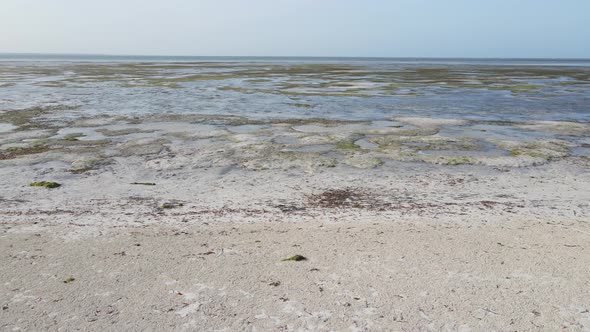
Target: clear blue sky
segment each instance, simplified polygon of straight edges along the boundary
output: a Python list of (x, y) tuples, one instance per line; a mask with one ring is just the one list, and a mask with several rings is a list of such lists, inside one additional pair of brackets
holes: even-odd
[(0, 0), (0, 52), (67, 53), (81, 53), (163, 55), (247, 55), (306, 56), (477, 57), (559, 57), (590, 58), (590, 0), (317, 0)]

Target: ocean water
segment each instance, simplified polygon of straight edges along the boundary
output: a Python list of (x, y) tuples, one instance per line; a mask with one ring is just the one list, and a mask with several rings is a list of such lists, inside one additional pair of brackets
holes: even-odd
[(536, 59), (452, 59), (322, 58), (287, 58), (99, 56), (2, 54), (0, 58), (0, 112), (38, 108), (51, 109), (56, 117), (84, 117), (102, 115), (142, 116), (148, 114), (188, 114), (233, 115), (256, 119), (317, 118), (355, 120), (385, 120), (402, 116), (466, 119), (470, 120), (523, 122), (543, 120), (590, 122), (590, 60)]

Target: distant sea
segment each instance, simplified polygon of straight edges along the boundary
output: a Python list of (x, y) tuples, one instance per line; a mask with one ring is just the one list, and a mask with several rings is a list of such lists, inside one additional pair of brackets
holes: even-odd
[(434, 117), (492, 121), (529, 121), (548, 120), (590, 122), (590, 59), (472, 59), (450, 58), (360, 58), (324, 57), (238, 57), (160, 56), (73, 55), (63, 54), (0, 54), (0, 112), (27, 109), (57, 109), (55, 116), (68, 117), (113, 115), (120, 116), (140, 116), (148, 114), (189, 114), (232, 115), (258, 119), (293, 118), (322, 118), (352, 120), (385, 120), (401, 116)]
[(223, 62), (227, 61), (246, 62), (281, 62), (326, 63), (374, 62), (409, 64), (459, 64), (482, 65), (511, 65), (534, 66), (590, 66), (590, 59), (526, 58), (431, 58), (409, 57), (322, 57), (304, 56), (300, 57), (254, 56), (157, 56), (135, 55), (112, 55), (90, 54), (54, 54), (32, 53), (0, 53), (0, 61), (66, 61), (95, 62), (208, 62)]

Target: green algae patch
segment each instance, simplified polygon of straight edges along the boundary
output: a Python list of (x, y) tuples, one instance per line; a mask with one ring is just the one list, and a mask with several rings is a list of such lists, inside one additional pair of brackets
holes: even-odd
[(362, 148), (359, 146), (351, 141), (341, 141), (336, 144), (336, 148), (342, 150), (359, 150)]
[(467, 156), (453, 156), (451, 157), (446, 157), (441, 160), (442, 164), (454, 166), (458, 165), (473, 164), (473, 162), (474, 162), (472, 158)]
[(43, 187), (51, 189), (60, 187), (61, 185), (60, 183), (54, 182), (45, 181), (42, 181), (38, 182), (32, 182), (30, 185), (30, 186), (35, 187)]
[(11, 147), (5, 150), (0, 151), (0, 160), (7, 160), (14, 159), (21, 156), (36, 154), (42, 153), (51, 149), (45, 145), (35, 145), (28, 147)]
[(569, 156), (569, 150), (567, 142), (552, 140), (554, 141), (548, 141), (538, 140), (534, 141), (521, 143), (508, 142), (499, 142), (498, 145), (507, 149), (510, 151), (510, 156), (515, 157), (529, 157), (549, 161), (553, 159)]
[(352, 167), (362, 169), (369, 169), (378, 167), (384, 164), (383, 160), (379, 158), (362, 154), (354, 154), (347, 157), (341, 162)]
[(8, 111), (0, 114), (0, 122), (7, 122), (19, 127), (17, 130), (46, 129), (56, 127), (45, 120), (43, 120), (42, 117), (55, 111), (74, 110), (79, 106), (59, 105), (49, 107), (34, 107), (25, 109)]
[(65, 279), (64, 278), (63, 283), (70, 283), (76, 280), (75, 278), (70, 277)]
[(307, 260), (307, 258), (301, 255), (295, 255), (288, 258), (283, 259), (280, 261), (303, 261)]
[(539, 151), (530, 150), (530, 149), (517, 148), (510, 151), (510, 155), (515, 157), (520, 156), (527, 156), (535, 158), (539, 158), (547, 160), (551, 159), (551, 156), (546, 154)]

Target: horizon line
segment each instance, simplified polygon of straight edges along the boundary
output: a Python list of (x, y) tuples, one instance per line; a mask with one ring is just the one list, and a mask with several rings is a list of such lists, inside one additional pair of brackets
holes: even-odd
[(449, 60), (453, 59), (460, 60), (559, 60), (582, 61), (588, 61), (590, 58), (560, 57), (469, 57), (429, 56), (343, 56), (333, 55), (329, 56), (307, 55), (158, 55), (136, 54), (120, 54), (98, 53), (55, 53), (51, 52), (47, 53), (33, 52), (0, 52), (0, 56), (4, 55), (39, 56), (83, 56), (87, 57), (92, 56), (115, 57), (129, 57), (164, 58), (168, 57), (181, 58), (274, 58), (278, 59), (285, 58), (302, 58), (325, 59), (413, 59), (436, 60)]

